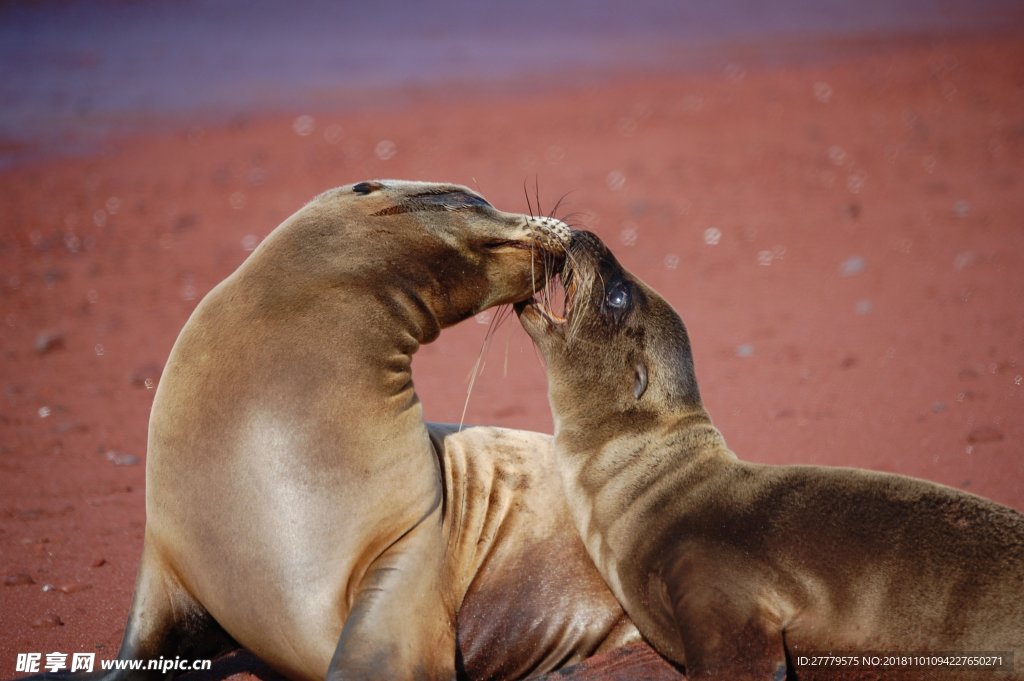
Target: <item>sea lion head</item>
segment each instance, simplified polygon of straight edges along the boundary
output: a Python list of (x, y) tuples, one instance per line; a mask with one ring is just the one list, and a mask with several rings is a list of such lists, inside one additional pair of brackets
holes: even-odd
[(571, 233), (567, 225), (556, 218), (504, 212), (495, 208), (480, 194), (464, 186), (452, 184), (383, 180), (358, 183), (350, 187), (353, 202), (366, 216), (364, 223), (385, 237), (375, 241), (379, 244), (389, 241), (398, 248), (393, 251), (407, 261), (413, 252), (417, 260), (430, 266), (430, 280), (422, 289), (445, 323), (462, 319), (492, 306), (516, 302), (532, 295), (559, 266)]
[[(372, 180), (339, 187), (319, 195), (289, 219), (264, 242), (251, 259), (269, 263), (265, 269), (286, 275), (292, 287), (312, 295), (324, 290), (365, 291), (369, 295), (396, 300), (408, 300), (444, 328), (495, 305), (508, 304), (530, 297), (557, 270), (570, 236), (570, 228), (559, 219), (498, 211), (480, 193), (456, 184), (390, 180)], [(290, 293), (282, 290), (279, 276), (271, 288), (291, 307)]]
[(557, 427), (560, 421), (597, 427), (615, 423), (620, 419), (641, 420), (671, 411), (693, 408), (701, 405), (688, 334), (680, 317), (662, 297), (623, 267), (599, 238), (590, 232), (574, 231), (560, 275), (565, 295), (562, 314), (555, 312), (550, 295), (541, 294), (515, 306), (521, 322), (545, 360), (549, 379), (549, 393)]

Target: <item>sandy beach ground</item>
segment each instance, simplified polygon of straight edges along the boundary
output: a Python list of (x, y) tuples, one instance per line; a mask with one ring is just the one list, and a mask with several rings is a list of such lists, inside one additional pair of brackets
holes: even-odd
[[(314, 98), (292, 108), (279, 102), (224, 115), (117, 113), (119, 134), (62, 128), (67, 154), (40, 137), (7, 134), (0, 144), (7, 162), (0, 174), (0, 663), (0, 678), (13, 677), (17, 653), (62, 651), (115, 657), (132, 592), (143, 535), (146, 426), (154, 389), (175, 336), (203, 294), (235, 268), (271, 229), (315, 194), (332, 186), (379, 176), (452, 181), (475, 187), (501, 209), (527, 211), (524, 184), (547, 211), (564, 195), (558, 214), (601, 235), (628, 266), (672, 301), (691, 331), (702, 394), (716, 423), (740, 458), (763, 462), (856, 466), (922, 477), (1024, 510), (1024, 44), (1018, 31), (950, 31), (854, 36), (818, 52), (777, 45), (770, 59), (759, 47), (737, 43), (689, 69), (646, 64), (511, 77), (500, 87), (479, 74), (387, 88), (361, 82), (345, 100)], [(486, 313), (447, 332), (415, 357), (415, 383), (431, 420), (483, 423), (551, 432), (543, 367), (514, 318), (496, 328), (467, 406), (467, 380), (484, 345), (490, 317)], [(677, 678), (649, 649), (590, 661), (573, 679)], [(274, 676), (248, 657), (219, 670)]]

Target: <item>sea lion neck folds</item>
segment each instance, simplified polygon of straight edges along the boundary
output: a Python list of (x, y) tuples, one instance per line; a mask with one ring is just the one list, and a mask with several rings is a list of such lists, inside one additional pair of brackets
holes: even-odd
[[(925, 481), (871, 471), (804, 466), (767, 466), (741, 462), (727, 447), (701, 404), (686, 327), (666, 301), (622, 267), (595, 236), (583, 233), (573, 236), (561, 276), (567, 293), (564, 317), (553, 313), (544, 297), (516, 305), (521, 321), (546, 361), (556, 434), (556, 452), (570, 510), (590, 556), (643, 635), (666, 657), (685, 666), (688, 678), (735, 680), (804, 677), (794, 666), (801, 655), (825, 651), (916, 653), (987, 651), (1024, 660), (1024, 515), (984, 499)], [(933, 668), (884, 670), (885, 679), (1024, 678), (1022, 674)]]

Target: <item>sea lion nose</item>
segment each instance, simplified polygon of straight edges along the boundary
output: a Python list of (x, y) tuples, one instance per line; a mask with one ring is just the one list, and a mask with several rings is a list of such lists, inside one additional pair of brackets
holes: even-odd
[(544, 216), (526, 216), (526, 222), (527, 226), (551, 238), (564, 247), (569, 245), (572, 235), (572, 230), (567, 224), (555, 218)]

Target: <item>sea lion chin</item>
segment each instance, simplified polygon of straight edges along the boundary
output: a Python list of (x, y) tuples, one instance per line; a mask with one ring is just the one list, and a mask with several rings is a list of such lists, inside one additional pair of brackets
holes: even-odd
[[(989, 651), (1002, 656), (1002, 670), (1024, 654), (1024, 514), (982, 498), (922, 480), (864, 470), (805, 466), (768, 466), (740, 462), (710, 420), (699, 395), (687, 330), (676, 312), (653, 290), (623, 268), (598, 237), (581, 231), (573, 236), (561, 275), (567, 294), (564, 314), (555, 314), (544, 296), (516, 305), (522, 325), (535, 342), (547, 366), (558, 462), (572, 516), (593, 561), (642, 634), (667, 658), (685, 667), (689, 679), (783, 679), (815, 673), (799, 661), (827, 651), (914, 653)], [(1023, 674), (959, 669), (952, 671), (937, 666), (885, 668), (884, 679), (1024, 678)]]

